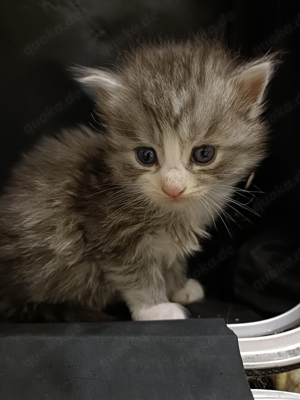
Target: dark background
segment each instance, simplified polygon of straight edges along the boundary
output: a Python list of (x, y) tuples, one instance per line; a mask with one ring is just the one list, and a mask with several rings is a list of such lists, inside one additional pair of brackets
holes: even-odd
[[(240, 304), (244, 310), (252, 310), (261, 318), (283, 312), (300, 302), (300, 231), (299, 227), (300, 173), (300, 86), (299, 82), (300, 60), (300, 3), (296, 0), (153, 0), (100, 0), (94, 1), (38, 0), (0, 0), (1, 91), (0, 95), (0, 184), (3, 189), (12, 168), (24, 152), (37, 142), (42, 135), (51, 134), (63, 127), (83, 123), (97, 125), (91, 116), (93, 105), (92, 98), (72, 80), (68, 68), (74, 64), (109, 67), (122, 58), (123, 54), (140, 43), (171, 38), (178, 40), (200, 33), (222, 40), (229, 48), (240, 52), (246, 59), (281, 50), (280, 63), (269, 88), (266, 117), (271, 127), (270, 153), (257, 172), (249, 193), (235, 198), (248, 208), (236, 205), (236, 211), (228, 207), (227, 213), (236, 221), (227, 221), (232, 238), (220, 219), (217, 223), (217, 229), (212, 230), (212, 240), (205, 243), (205, 252), (190, 259), (190, 274), (205, 284), (208, 300), (206, 308), (213, 316), (222, 308), (220, 304)], [(244, 188), (246, 182), (241, 182), (240, 188)]]

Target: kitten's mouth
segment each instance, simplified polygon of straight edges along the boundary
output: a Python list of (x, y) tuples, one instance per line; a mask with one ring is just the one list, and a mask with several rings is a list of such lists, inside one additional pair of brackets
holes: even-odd
[(169, 198), (168, 200), (172, 203), (180, 203), (181, 201), (181, 203), (185, 200), (181, 197), (175, 197), (173, 198)]
[(168, 209), (175, 209), (173, 210), (179, 209), (183, 207), (187, 207), (191, 202), (191, 197), (189, 196), (183, 196), (185, 195), (171, 197), (166, 195), (159, 194), (153, 198), (152, 196), (152, 199), (161, 206)]
[(187, 200), (184, 196), (180, 196), (178, 197), (163, 197), (163, 203), (168, 206), (175, 207), (179, 207), (187, 204)]

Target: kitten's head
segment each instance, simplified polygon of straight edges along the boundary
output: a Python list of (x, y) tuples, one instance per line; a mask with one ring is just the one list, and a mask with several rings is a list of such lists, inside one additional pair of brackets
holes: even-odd
[(98, 107), (107, 128), (110, 153), (109, 162), (114, 174), (114, 179), (122, 183), (133, 191), (170, 210), (179, 209), (198, 202), (212, 202), (221, 203), (231, 192), (233, 185), (250, 174), (264, 156), (267, 130), (260, 118), (264, 92), (272, 73), (273, 61), (269, 58), (259, 59), (249, 63), (241, 63), (217, 43), (196, 41), (185, 44), (168, 44), (163, 46), (142, 48), (128, 57), (117, 71), (112, 71), (85, 69), (79, 81), (94, 88), (98, 96)]

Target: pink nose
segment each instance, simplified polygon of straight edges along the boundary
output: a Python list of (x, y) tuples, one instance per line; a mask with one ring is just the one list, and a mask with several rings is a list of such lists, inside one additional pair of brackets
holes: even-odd
[(185, 188), (183, 190), (181, 187), (171, 186), (164, 186), (163, 189), (164, 192), (169, 196), (173, 198), (177, 198), (178, 197), (184, 192)]

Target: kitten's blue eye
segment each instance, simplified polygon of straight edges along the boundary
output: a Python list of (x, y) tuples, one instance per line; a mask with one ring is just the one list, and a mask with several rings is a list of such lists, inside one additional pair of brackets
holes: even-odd
[(215, 149), (213, 146), (205, 145), (204, 146), (198, 147), (193, 150), (192, 157), (193, 160), (198, 163), (203, 164), (210, 162), (214, 157), (215, 153)]
[(141, 147), (137, 149), (137, 156), (139, 160), (142, 164), (146, 164), (149, 165), (154, 164), (157, 160), (157, 158), (155, 150), (152, 148), (145, 147)]

